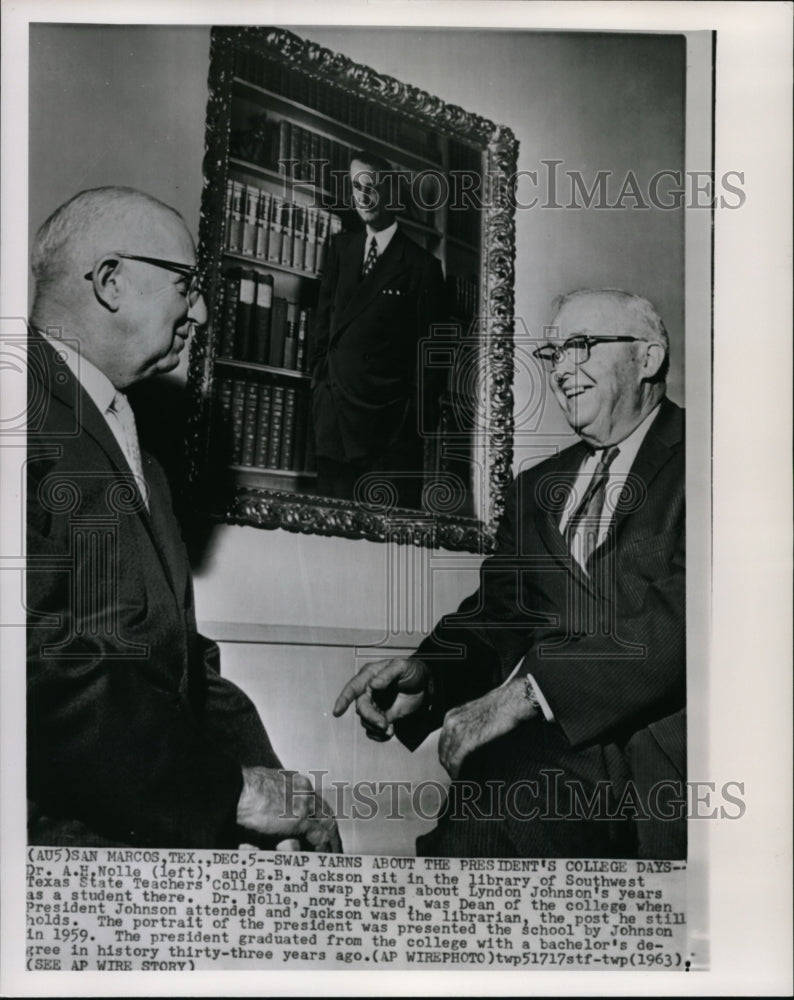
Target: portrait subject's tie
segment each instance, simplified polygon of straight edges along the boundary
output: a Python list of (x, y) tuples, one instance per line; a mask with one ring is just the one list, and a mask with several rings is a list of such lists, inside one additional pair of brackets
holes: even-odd
[(375, 236), (372, 236), (362, 270), (362, 279), (366, 278), (372, 270), (378, 258), (378, 251), (377, 242)]
[(144, 475), (135, 419), (132, 409), (125, 395), (117, 391), (109, 408), (109, 412), (114, 416), (123, 432), (123, 438), (126, 443), (125, 456), (138, 483), (138, 488), (148, 509), (148, 487)]
[(606, 489), (609, 476), (609, 468), (619, 452), (618, 447), (614, 446), (603, 450), (592, 477), (591, 481), (584, 494), (581, 501), (567, 523), (565, 530), (565, 539), (569, 549), (581, 566), (586, 567), (588, 561), (597, 547)]

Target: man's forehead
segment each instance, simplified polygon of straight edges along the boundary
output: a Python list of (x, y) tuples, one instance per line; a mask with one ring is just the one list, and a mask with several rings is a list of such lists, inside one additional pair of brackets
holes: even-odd
[(356, 178), (363, 182), (370, 182), (374, 183), (377, 179), (379, 172), (378, 168), (364, 161), (356, 160), (352, 160), (350, 167), (350, 173), (353, 178)]
[(559, 311), (552, 325), (559, 330), (559, 336), (564, 339), (575, 334), (583, 334), (595, 336), (621, 334), (626, 321), (625, 312), (617, 302), (608, 296), (594, 294), (579, 296), (566, 302)]

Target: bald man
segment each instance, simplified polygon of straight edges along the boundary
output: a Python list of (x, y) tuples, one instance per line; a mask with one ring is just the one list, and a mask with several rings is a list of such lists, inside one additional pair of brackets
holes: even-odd
[(30, 323), (27, 518), (28, 691), (27, 753), (30, 843), (213, 848), (249, 843), (272, 848), (287, 837), (315, 850), (340, 850), (335, 821), (306, 778), (283, 770), (251, 700), (219, 673), (219, 648), (196, 631), (191, 575), (162, 468), (141, 447), (125, 390), (144, 379), (174, 369), (193, 328), (206, 322), (206, 308), (198, 285), (194, 242), (180, 215), (166, 205), (133, 189), (108, 187), (82, 192), (54, 212), (38, 230), (31, 253), (36, 292)]
[(394, 733), (411, 748), (440, 725), (439, 758), (454, 781), (438, 827), (418, 843), (419, 853), (451, 856), (684, 858), (686, 849), (684, 412), (665, 396), (669, 346), (663, 322), (648, 300), (619, 290), (580, 290), (559, 299), (549, 341), (534, 352), (547, 368), (550, 387), (580, 442), (520, 475), (508, 495), (495, 555), (483, 562), (479, 590), (439, 623), (410, 659), (381, 660), (365, 665), (342, 691), (333, 711), (340, 716), (353, 701), (370, 737), (385, 740)]

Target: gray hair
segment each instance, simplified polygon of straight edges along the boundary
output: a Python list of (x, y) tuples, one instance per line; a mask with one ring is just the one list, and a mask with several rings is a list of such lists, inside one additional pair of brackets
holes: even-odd
[(72, 275), (74, 266), (80, 262), (80, 258), (90, 252), (101, 253), (124, 248), (100, 245), (104, 234), (122, 229), (145, 207), (167, 212), (181, 218), (174, 209), (150, 195), (129, 187), (107, 186), (80, 192), (54, 211), (38, 230), (34, 239), (31, 252), (31, 267), (39, 292)]
[(669, 337), (664, 324), (657, 310), (649, 300), (641, 296), (620, 289), (605, 288), (601, 289), (581, 289), (556, 297), (553, 304), (555, 318), (565, 305), (580, 298), (597, 296), (611, 302), (621, 310), (638, 333), (642, 333), (650, 342), (658, 343), (664, 348), (664, 361), (654, 381), (664, 381), (669, 368)]

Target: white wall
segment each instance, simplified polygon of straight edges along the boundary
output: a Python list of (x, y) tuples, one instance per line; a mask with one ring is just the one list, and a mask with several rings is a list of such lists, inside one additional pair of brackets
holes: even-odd
[[(333, 694), (354, 666), (355, 645), (371, 641), (372, 631), (420, 633), (474, 587), (476, 557), (237, 527), (221, 527), (215, 534), (210, 556), (197, 579), (197, 614), (230, 641), (223, 642), (225, 669), (252, 691), (285, 761), (302, 769), (327, 763), (336, 776), (403, 776), (410, 766), (419, 774), (435, 774), (432, 748), (410, 759), (402, 749), (364, 746), (351, 721), (331, 722), (328, 713)], [(519, 169), (543, 171), (542, 160), (563, 160), (560, 170), (582, 170), (590, 183), (598, 170), (613, 170), (619, 179), (631, 168), (643, 182), (657, 170), (683, 168), (684, 39), (623, 35), (575, 35), (461, 31), (304, 28), (300, 34), (492, 120), (510, 125), (520, 142)], [(30, 231), (77, 190), (104, 184), (127, 184), (144, 189), (174, 205), (198, 231), (210, 29), (201, 27), (103, 27), (35, 25), (30, 32)], [(536, 208), (517, 213), (516, 307), (518, 329), (539, 336), (554, 295), (580, 287), (621, 287), (648, 296), (659, 308), (670, 330), (673, 356), (671, 395), (682, 403), (684, 287), (683, 212)], [(515, 378), (516, 466), (532, 461), (571, 437), (554, 406), (542, 408), (540, 427), (531, 431), (530, 418), (537, 415), (537, 391), (525, 369)], [(281, 644), (273, 632), (239, 631), (239, 623), (363, 630), (329, 646), (295, 645), (295, 633)], [(389, 849), (410, 849), (411, 831), (389, 832)], [(348, 843), (367, 846), (367, 832), (348, 835)]]

